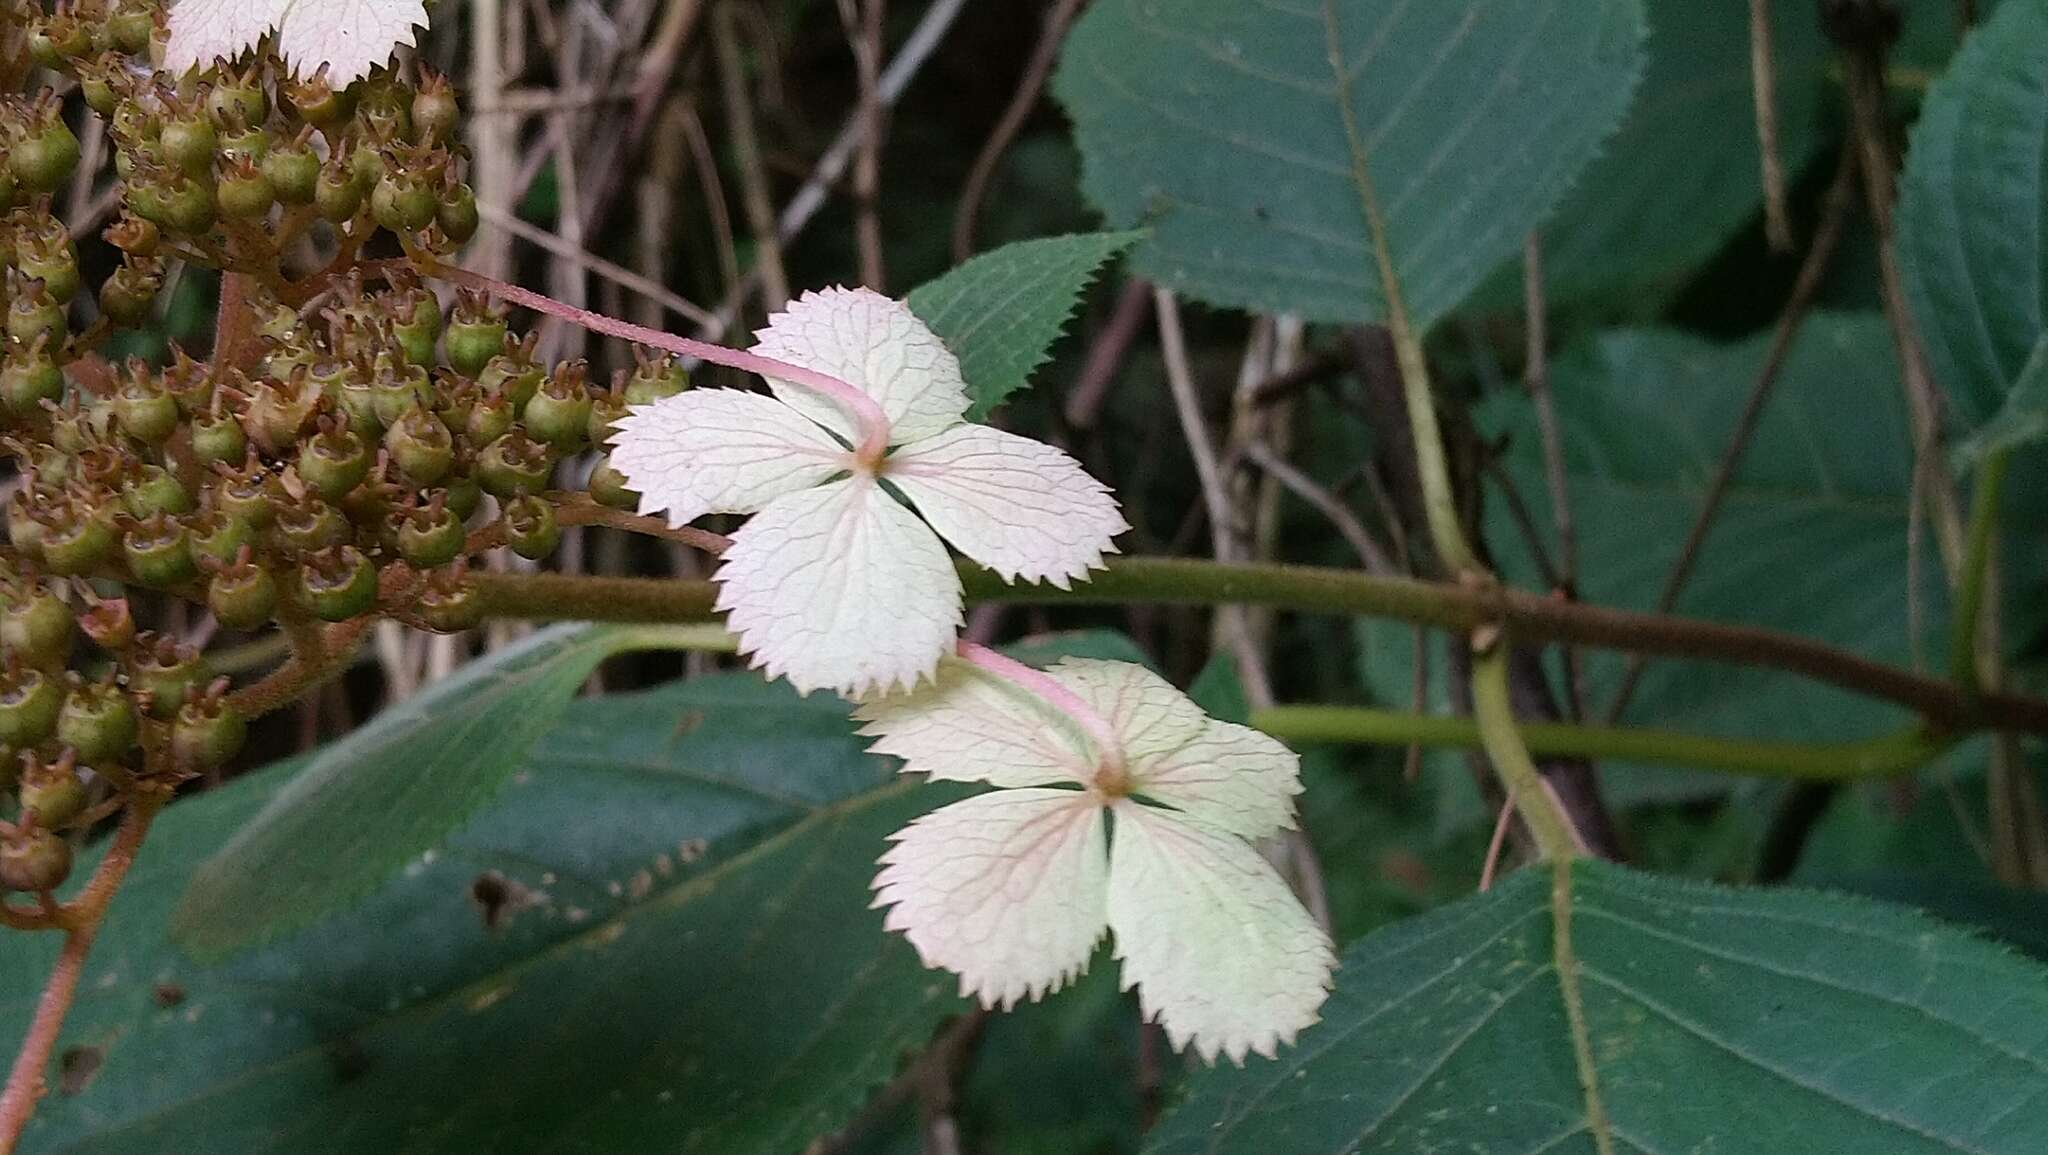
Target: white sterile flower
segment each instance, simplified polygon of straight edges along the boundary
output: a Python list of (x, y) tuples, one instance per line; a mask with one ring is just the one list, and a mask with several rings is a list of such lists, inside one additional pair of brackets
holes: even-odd
[(663, 512), (676, 527), (710, 513), (752, 514), (721, 559), (718, 606), (752, 663), (806, 691), (823, 688), (853, 694), (909, 687), (931, 674), (962, 623), (962, 589), (942, 539), (1007, 580), (1049, 581), (1062, 588), (1098, 566), (1126, 525), (1110, 492), (1067, 454), (1037, 441), (963, 420), (969, 403), (958, 361), (905, 304), (869, 290), (835, 288), (805, 294), (758, 332), (753, 354), (781, 362), (783, 373), (761, 366), (773, 395), (727, 389), (695, 389), (633, 410), (616, 423), (611, 461), (641, 497), (641, 513)]
[(428, 25), (425, 0), (179, 0), (171, 10), (165, 69), (175, 74), (210, 63), (217, 57), (233, 58), (256, 45), (269, 31), (279, 32), (279, 52), (300, 76), (310, 76), (325, 64), (329, 81), (338, 89), (389, 61), (397, 45), (414, 45), (414, 27)]
[[(934, 683), (907, 694), (864, 702), (856, 711), (875, 750), (905, 759), (904, 771), (998, 787), (922, 816), (894, 835), (874, 885), (889, 928), (902, 931), (927, 963), (959, 973), (962, 992), (1003, 1008), (1058, 988), (1084, 969), (1105, 928), (1112, 933), (1125, 989), (1136, 987), (1144, 1015), (1160, 1021), (1177, 1049), (1192, 1043), (1204, 1059), (1273, 1053), (1317, 1019), (1335, 963), (1330, 942), (1267, 860), (1247, 841), (1293, 826), (1292, 796), (1300, 791), (1297, 756), (1263, 733), (1211, 719), (1163, 679), (1134, 664), (1072, 659), (1027, 675), (1052, 682), (1037, 688), (949, 658)], [(1061, 694), (1079, 699), (1079, 710), (1056, 704)]]

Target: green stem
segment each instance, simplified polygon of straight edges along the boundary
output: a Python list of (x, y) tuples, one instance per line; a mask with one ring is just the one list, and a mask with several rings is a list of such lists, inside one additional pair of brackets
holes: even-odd
[(1997, 535), (2000, 498), (2011, 451), (2003, 448), (1990, 454), (1981, 466), (1972, 503), (1952, 646), (1952, 678), (1965, 695), (1976, 697), (1983, 688), (1979, 648), (1988, 589), (1995, 580), (1992, 554)]
[(1472, 665), (1473, 709), (1480, 741), (1502, 780), (1517, 811), (1530, 832), (1542, 857), (1562, 862), (1583, 854), (1583, 847), (1556, 798), (1533, 761), (1513, 713), (1510, 701), (1507, 647), (1497, 634), (1488, 645), (1475, 644)]
[[(2048, 734), (2048, 699), (1990, 691), (1971, 701), (1945, 678), (1929, 678), (1796, 635), (1678, 617), (1622, 611), (1500, 588), (1377, 577), (1350, 570), (1269, 564), (1220, 563), (1188, 559), (1126, 558), (1113, 560), (1091, 580), (1063, 590), (1047, 584), (1008, 584), (988, 571), (963, 564), (961, 579), (969, 601), (1073, 605), (1256, 605), (1312, 613), (1373, 616), (1468, 632), (1491, 622), (1505, 622), (1517, 639), (1553, 641), (1640, 654), (1707, 660), (1792, 673), (1911, 709), (1938, 729), (1960, 732), (1989, 728)], [(714, 618), (715, 587), (710, 581), (472, 572), (472, 580), (488, 617), (542, 620), (701, 622)]]
[[(1914, 769), (1953, 746), (1955, 738), (1914, 727), (1876, 739), (1841, 743), (1813, 743), (1715, 738), (1666, 730), (1523, 721), (1517, 727), (1532, 754), (1547, 757), (1575, 757), (1677, 765), (1748, 775), (1825, 781), (1888, 777)], [(1468, 719), (1343, 706), (1289, 705), (1254, 711), (1250, 720), (1253, 727), (1294, 744), (1340, 743), (1470, 749), (1482, 746), (1479, 725)]]

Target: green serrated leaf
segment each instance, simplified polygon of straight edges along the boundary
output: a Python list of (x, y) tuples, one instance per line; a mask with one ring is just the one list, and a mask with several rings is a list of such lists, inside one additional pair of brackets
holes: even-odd
[(1769, 1155), (1813, 1151), (2027, 1155), (2048, 1146), (2048, 969), (1900, 907), (1818, 893), (1727, 889), (1645, 875), (1598, 862), (1573, 865), (1568, 907), (1590, 1058), (1606, 1125), (1597, 1122), (1582, 1088), (1554, 950), (1550, 870), (1525, 869), (1491, 892), (1369, 936), (1347, 952), (1323, 1020), (1275, 1061), (1203, 1072), (1190, 1081), (1188, 1099), (1159, 1125), (1149, 1151), (1289, 1155), (1343, 1151), (1624, 1152), (1714, 1151), (1719, 1155)]
[(2048, 138), (2048, 5), (2036, 0), (2003, 3), (1974, 33), (1929, 92), (1913, 135), (1901, 184), (1897, 243), (1912, 307), (1933, 373), (1953, 401), (1966, 428), (1990, 421), (2011, 402), (2022, 408), (2001, 418), (2002, 428), (1986, 436), (2010, 443), (2015, 432), (2039, 435), (2038, 401), (2013, 394), (2048, 332), (2048, 177), (2042, 162)]
[(1142, 232), (1113, 232), (1043, 238), (1013, 243), (973, 258), (940, 277), (913, 290), (906, 299), (913, 312), (938, 334), (959, 360), (972, 402), (968, 418), (979, 422), (1009, 395), (1027, 384), (1031, 373), (1047, 360), (1051, 348), (1079, 304), (1081, 295), (1104, 264), (1142, 238)]
[[(1712, 620), (1790, 630), (1900, 665), (1943, 661), (1947, 623), (1945, 586), (1933, 568), (1911, 577), (1908, 532), (1913, 495), (1911, 435), (1887, 328), (1877, 315), (1822, 314), (1809, 318), (1792, 350), (1675, 611)], [(1654, 609), (1732, 434), (1769, 339), (1723, 346), (1667, 330), (1606, 332), (1594, 345), (1561, 358), (1553, 372), (1571, 499), (1579, 523), (1583, 597), (1598, 604)], [(1911, 720), (1896, 710), (1802, 680), (1721, 665), (1651, 662), (1624, 721), (1699, 732), (1818, 741), (1871, 737)], [(1532, 406), (1519, 394), (1502, 396), (1485, 410), (1487, 428), (1511, 441), (1505, 462), (1555, 557), (1541, 443)], [(1489, 503), (1489, 536), (1515, 580), (1540, 586), (1542, 580), (1522, 532), (1498, 503)], [(1606, 710), (1625, 661), (1618, 655), (1583, 653), (1595, 713)], [(1655, 787), (1671, 798), (1674, 773), (1637, 766), (1612, 780), (1618, 789)], [(1921, 640), (1910, 636), (1916, 583)]]
[(173, 921), (173, 934), (200, 956), (215, 957), (306, 924), (369, 893), (456, 828), (511, 775), (529, 746), (552, 725), (577, 688), (604, 657), (645, 643), (656, 632), (632, 627), (556, 626), (471, 665), (321, 751), (196, 873)]
[(1084, 156), (1084, 191), (1115, 225), (1154, 227), (1136, 260), (1143, 274), (1211, 303), (1347, 323), (1385, 316), (1341, 101), (1346, 93), (1387, 219), (1390, 245), (1418, 326), (1449, 312), (1521, 245), (1620, 121), (1640, 71), (1643, 12), (1637, 0), (1507, 3), (1466, 0), (1408, 3), (1397, 0), (1183, 0), (1166, 11), (1148, 0), (1099, 0), (1072, 29), (1055, 88), (1072, 117)]
[[(1757, 216), (1762, 204), (1749, 26), (1744, 7), (1684, 0), (1646, 0), (1649, 31), (1642, 84), (1622, 126), (1541, 228), (1546, 295), (1552, 307), (1585, 302), (1618, 306), (1640, 316), (1664, 298)], [(1821, 150), (1820, 114), (1827, 46), (1811, 8), (1797, 3), (1772, 5), (1777, 90), (1778, 152), (1789, 178), (1796, 179)], [(1485, 301), (1519, 308), (1521, 263), (1518, 259), (1489, 285)]]
[[(652, 1151), (722, 1155), (787, 1155), (844, 1125), (942, 1019), (962, 1009), (952, 977), (927, 971), (900, 937), (886, 933), (867, 890), (888, 832), (958, 793), (896, 781), (891, 762), (866, 753), (841, 701), (734, 673), (572, 704), (481, 813), (355, 907), (212, 967), (193, 962), (168, 939), (169, 911), (196, 865), (293, 781), (291, 765), (265, 771), (171, 807), (114, 906), (59, 1049), (90, 1048), (101, 1064), (87, 1086), (43, 1102), (24, 1150), (115, 1155), (155, 1150), (191, 1155), (353, 1155), (374, 1150), (439, 1155)], [(14, 991), (34, 991), (57, 944), (27, 937), (0, 955), (0, 978)], [(0, 1003), (0, 1029), (19, 1038), (33, 1000)]]

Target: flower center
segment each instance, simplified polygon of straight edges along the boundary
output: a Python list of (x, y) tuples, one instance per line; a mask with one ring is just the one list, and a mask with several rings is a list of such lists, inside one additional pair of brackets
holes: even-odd
[(1034, 693), (1068, 717), (1089, 736), (1097, 752), (1097, 761), (1088, 789), (1111, 799), (1128, 796), (1136, 785), (1130, 780), (1119, 738), (1106, 719), (1077, 694), (1049, 675), (980, 645), (963, 640), (956, 645), (959, 658)]

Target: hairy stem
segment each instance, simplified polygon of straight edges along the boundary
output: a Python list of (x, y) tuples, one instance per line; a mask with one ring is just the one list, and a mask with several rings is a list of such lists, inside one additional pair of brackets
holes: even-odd
[(13, 1155), (39, 1100), (48, 1092), (45, 1073), (73, 1003), (89, 952), (116, 892), (126, 878), (152, 822), (169, 798), (168, 791), (147, 791), (132, 799), (119, 829), (91, 879), (75, 900), (59, 909), (58, 916), (66, 936), (64, 946), (36, 1006), (27, 1035), (17, 1055), (4, 1091), (0, 1091), (0, 1155)]
[[(1678, 765), (1745, 775), (1827, 781), (1890, 777), (1914, 769), (1951, 747), (1955, 738), (1913, 726), (1896, 734), (1864, 741), (1821, 743), (1726, 739), (1658, 729), (1523, 721), (1517, 725), (1532, 754)], [(1358, 707), (1318, 705), (1283, 705), (1252, 712), (1250, 725), (1293, 744), (1344, 743), (1474, 750), (1483, 744), (1479, 727), (1469, 719)]]
[[(1114, 559), (1090, 581), (1063, 590), (1046, 584), (1007, 584), (990, 572), (963, 563), (960, 576), (970, 601), (1026, 604), (1260, 605), (1301, 612), (1382, 617), (1462, 632), (1500, 621), (1521, 641), (1566, 642), (1625, 652), (1707, 660), (1793, 673), (1908, 708), (1942, 730), (2000, 729), (2048, 734), (2048, 699), (1991, 691), (1972, 702), (1945, 679), (1926, 677), (1816, 641), (1783, 632), (1567, 602), (1511, 589), (1382, 577), (1334, 568), (1156, 558)], [(533, 620), (702, 621), (714, 616), (715, 587), (709, 581), (486, 573), (471, 576), (490, 616)]]
[(963, 640), (957, 644), (957, 653), (960, 659), (1022, 688), (1039, 697), (1070, 718), (1095, 744), (1100, 761), (1099, 772), (1102, 779), (1123, 779), (1124, 763), (1122, 744), (1105, 718), (1078, 694), (1047, 674), (979, 644)]
[(1560, 862), (1579, 856), (1586, 849), (1532, 757), (1519, 729), (1511, 706), (1508, 673), (1508, 652), (1497, 630), (1488, 629), (1487, 636), (1474, 636), (1471, 680), (1474, 716), (1482, 745), (1543, 857)]

